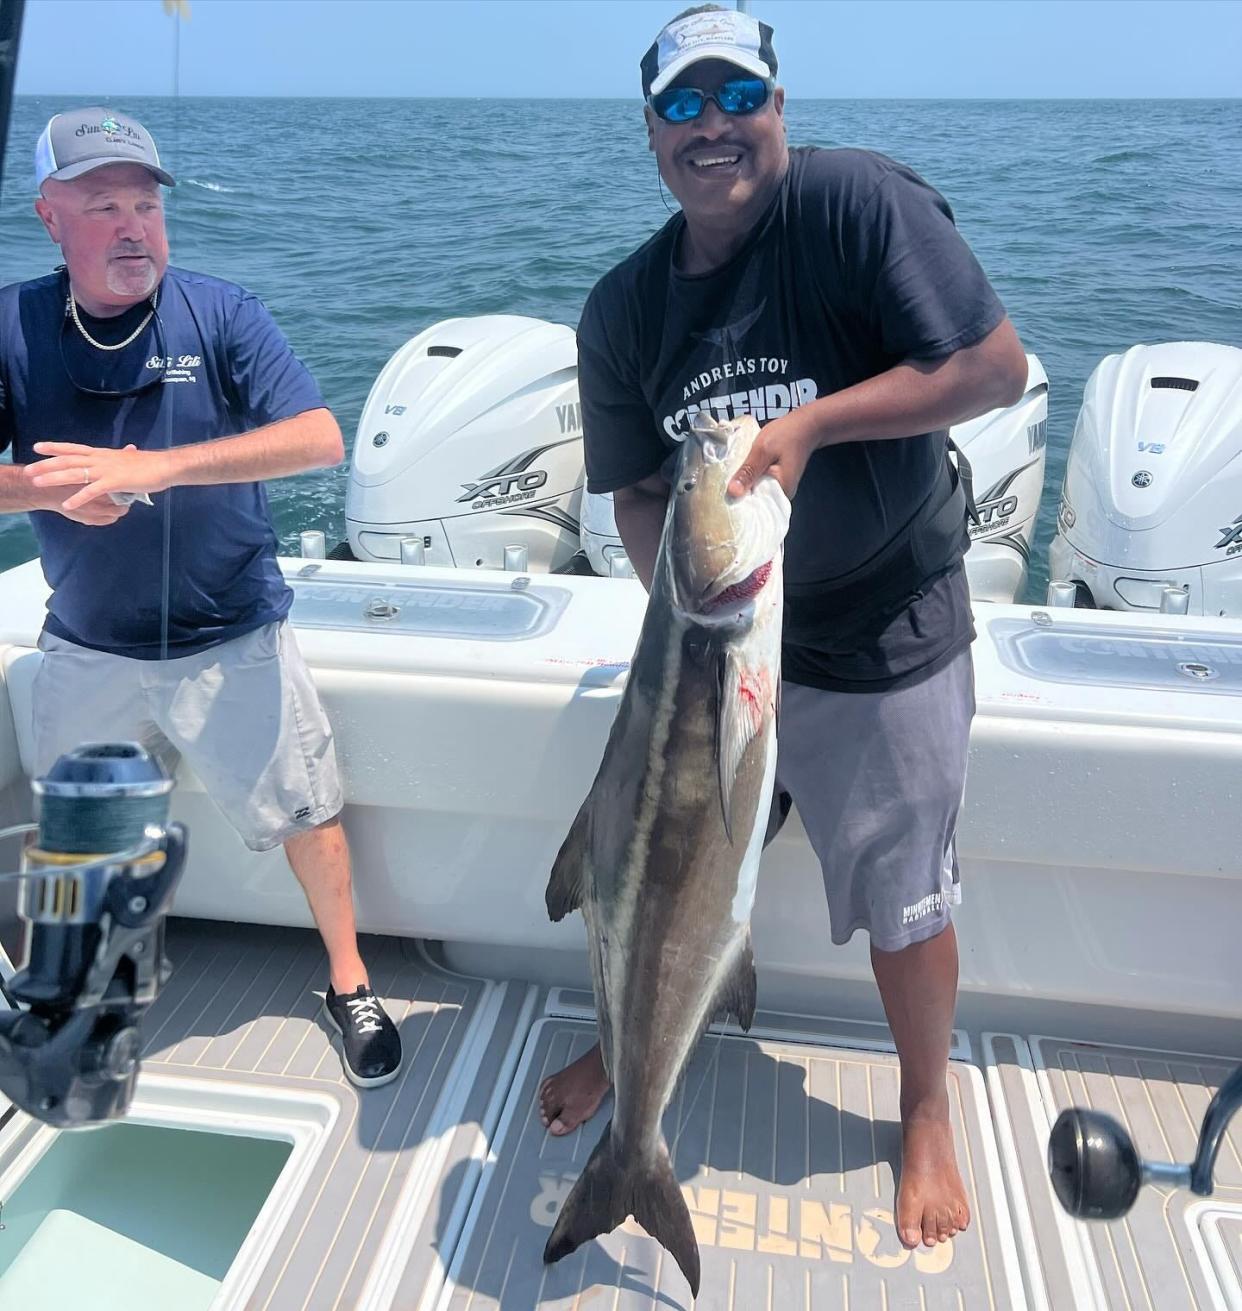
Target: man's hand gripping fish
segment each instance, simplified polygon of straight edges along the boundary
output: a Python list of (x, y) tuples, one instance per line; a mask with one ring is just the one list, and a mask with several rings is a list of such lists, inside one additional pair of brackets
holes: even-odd
[(552, 1263), (632, 1216), (673, 1255), (697, 1296), (700, 1252), (662, 1133), (661, 1119), (698, 1039), (716, 1012), (731, 1011), (746, 1030), (754, 1019), (756, 988), (749, 924), (774, 781), (782, 615), (782, 543), (789, 524), (790, 504), (774, 478), (763, 477), (749, 494), (731, 499), (726, 490), (759, 430), (751, 416), (720, 424), (700, 414), (684, 444), (671, 493), (648, 607), (626, 688), (596, 779), (556, 859), (545, 898), (554, 922), (579, 908), (587, 920), (596, 1007), (605, 1066), (615, 1089), (614, 1115), (561, 1210), (543, 1257)]

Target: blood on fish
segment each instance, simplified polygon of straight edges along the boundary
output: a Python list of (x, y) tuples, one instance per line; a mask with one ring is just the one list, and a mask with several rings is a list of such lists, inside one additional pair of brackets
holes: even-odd
[(749, 600), (760, 591), (769, 578), (773, 563), (769, 561), (753, 572), (744, 580), (731, 586), (710, 601), (705, 608), (712, 611), (736, 602)]
[(743, 670), (740, 675), (738, 686), (738, 697), (756, 733), (761, 729), (766, 706), (771, 704), (772, 699), (769, 679), (761, 672)]

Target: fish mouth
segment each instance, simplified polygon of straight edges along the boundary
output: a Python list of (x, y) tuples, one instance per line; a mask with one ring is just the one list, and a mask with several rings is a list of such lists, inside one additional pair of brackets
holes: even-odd
[(744, 604), (754, 598), (766, 584), (772, 572), (773, 561), (769, 560), (742, 580), (727, 587), (715, 596), (706, 600), (701, 608), (703, 613), (710, 614), (736, 604)]

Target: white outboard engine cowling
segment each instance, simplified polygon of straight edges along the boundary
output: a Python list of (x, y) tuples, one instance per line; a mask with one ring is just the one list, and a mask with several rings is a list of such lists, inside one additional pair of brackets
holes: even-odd
[(353, 451), (345, 508), (349, 545), (358, 560), (398, 561), (403, 537), (420, 538), (426, 564), (503, 569), (506, 546), (525, 546), (528, 569), (544, 572), (565, 566), (579, 549), (579, 513), (583, 484), (583, 457), (575, 335), (572, 328), (526, 317), (497, 315), (445, 320), (406, 342), (393, 356), (375, 381), (361, 416)]
[(1163, 608), (1203, 615), (1242, 615), (1242, 349), (1210, 343), (1182, 342), (1133, 347), (1123, 354), (1105, 357), (1088, 380), (1070, 449), (1050, 562), (1050, 580), (1075, 584), (1080, 604), (1106, 609), (1159, 611)]
[(581, 536), (582, 548), (592, 572), (597, 575), (609, 577), (632, 577), (633, 571), (616, 523), (613, 495), (584, 492), (581, 511)]
[(964, 560), (971, 594), (974, 600), (1013, 603), (1026, 583), (1031, 542), (1043, 489), (1048, 408), (1048, 378), (1038, 357), (1028, 354), (1028, 378), (1023, 397), (1013, 406), (988, 412), (950, 430), (951, 437), (970, 462), (979, 523), (970, 523), (971, 546)]

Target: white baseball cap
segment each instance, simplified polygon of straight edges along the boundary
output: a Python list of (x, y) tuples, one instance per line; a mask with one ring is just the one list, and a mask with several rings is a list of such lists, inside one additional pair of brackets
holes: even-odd
[(703, 60), (716, 59), (731, 63), (759, 77), (775, 78), (777, 70), (777, 59), (772, 43), (773, 28), (740, 11), (713, 8), (679, 16), (666, 25), (643, 57), (640, 65), (644, 97), (663, 91), (685, 68)]

